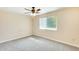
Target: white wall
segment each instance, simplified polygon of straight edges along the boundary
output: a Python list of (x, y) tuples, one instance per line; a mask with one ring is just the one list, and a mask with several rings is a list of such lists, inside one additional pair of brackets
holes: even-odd
[(19, 14), (5, 11), (1, 11), (0, 9), (0, 43), (3, 42), (16, 39), (18, 38), (25, 37), (31, 35), (32, 35), (32, 21), (31, 17)]
[[(19, 38), (25, 37), (31, 35), (32, 35), (32, 27), (33, 29), (33, 34), (36, 35), (40, 36), (53, 40), (68, 44), (78, 47), (79, 47), (79, 8), (65, 8), (57, 11), (51, 12), (50, 12), (46, 14), (41, 15), (36, 17), (32, 17), (31, 19), (31, 17), (19, 14), (5, 11), (1, 11), (0, 9), (0, 43), (3, 42), (16, 39)], [(52, 16), (50, 15), (55, 16), (56, 16), (58, 20), (58, 30), (56, 31), (42, 30), (39, 29), (39, 22), (38, 22), (40, 17), (48, 16)]]
[[(66, 8), (52, 12), (48, 12), (50, 13), (45, 14), (35, 17), (33, 22), (34, 26), (33, 31), (34, 35), (42, 36), (43, 37), (53, 40), (64, 43), (69, 44), (74, 46), (79, 47), (79, 8)], [(39, 29), (39, 22), (38, 22), (40, 17), (45, 17), (46, 16), (56, 16), (58, 21), (58, 30), (56, 31), (42, 30)]]

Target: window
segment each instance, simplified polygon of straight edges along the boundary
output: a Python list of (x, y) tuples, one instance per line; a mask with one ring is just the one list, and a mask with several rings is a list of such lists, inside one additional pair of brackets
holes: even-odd
[(57, 21), (56, 17), (49, 16), (51, 17), (44, 17), (39, 19), (39, 21), (40, 29), (44, 29), (51, 30), (57, 30)]

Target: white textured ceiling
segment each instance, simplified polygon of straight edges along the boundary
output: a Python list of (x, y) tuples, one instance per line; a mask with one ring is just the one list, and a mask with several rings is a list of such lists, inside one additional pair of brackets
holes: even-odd
[[(25, 7), (0, 7), (0, 10), (8, 11), (17, 13), (24, 14), (26, 14), (24, 13), (29, 11), (25, 11), (24, 8)], [(61, 8), (57, 7), (38, 7), (41, 9), (40, 14), (42, 14), (52, 11), (54, 11)], [(26, 7), (27, 9), (31, 9), (31, 7)]]

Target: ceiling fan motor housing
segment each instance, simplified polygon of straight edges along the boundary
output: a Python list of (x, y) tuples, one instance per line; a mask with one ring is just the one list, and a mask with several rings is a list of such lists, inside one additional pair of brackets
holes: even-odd
[(32, 13), (35, 13), (35, 7), (32, 7), (32, 11), (31, 9)]
[(40, 13), (38, 12), (42, 9), (37, 9), (34, 7), (33, 6), (31, 10), (26, 8), (24, 9), (30, 11), (31, 11), (32, 14), (34, 14), (37, 13), (35, 14)]

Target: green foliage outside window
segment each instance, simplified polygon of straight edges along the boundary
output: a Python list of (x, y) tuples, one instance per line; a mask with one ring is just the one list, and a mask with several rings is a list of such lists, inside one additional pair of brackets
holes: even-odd
[(56, 28), (56, 19), (53, 17), (47, 17), (47, 27), (50, 28)]

